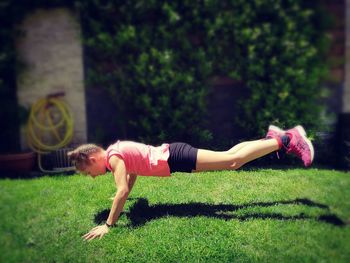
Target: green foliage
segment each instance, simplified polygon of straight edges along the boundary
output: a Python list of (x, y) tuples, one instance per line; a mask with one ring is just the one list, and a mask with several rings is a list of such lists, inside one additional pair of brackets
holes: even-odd
[(116, 1), (80, 1), (79, 8), (82, 17), (87, 57), (89, 86), (104, 87), (110, 92), (121, 115), (120, 128), (127, 137), (132, 130), (139, 139), (154, 142), (166, 139), (183, 139), (202, 142), (210, 140), (210, 133), (205, 129), (207, 94), (209, 77), (223, 75), (243, 81), (250, 93), (249, 98), (241, 101), (240, 110), (235, 117), (235, 123), (245, 129), (251, 137), (265, 132), (268, 122), (286, 127), (301, 123), (312, 129), (319, 127), (321, 107), (318, 103), (320, 93), (319, 82), (326, 69), (321, 60), (327, 45), (323, 33), (317, 6), (307, 6), (301, 1), (264, 0), (246, 1), (206, 1)]
[(320, 89), (318, 85), (321, 77), (326, 73), (326, 69), (321, 60), (323, 56), (322, 52), (327, 44), (324, 36), (317, 33), (315, 11), (302, 6), (302, 1), (255, 1), (261, 3), (259, 9), (249, 11), (254, 14), (249, 26), (240, 31), (240, 39), (245, 47), (241, 53), (246, 54), (243, 75), (248, 88), (251, 93), (250, 98), (242, 103), (242, 114), (237, 121), (250, 131), (263, 132), (266, 128), (267, 123), (273, 122), (284, 127), (302, 123), (313, 129), (320, 127), (320, 115), (321, 107), (318, 102), (320, 97)]
[(188, 9), (178, 3), (169, 3), (158, 1), (121, 1), (117, 3), (103, 5), (98, 1), (81, 3), (79, 7), (83, 23), (84, 39), (87, 54), (86, 58), (89, 71), (87, 77), (90, 86), (106, 88), (114, 101), (120, 116), (119, 127), (123, 137), (136, 136), (139, 140), (156, 143), (165, 140), (175, 140), (206, 141), (211, 135), (204, 129), (205, 123), (205, 118), (207, 87), (207, 80), (212, 70), (212, 62), (208, 57), (206, 50), (201, 44), (197, 49), (192, 42), (191, 37), (196, 37), (200, 32), (195, 23), (189, 23), (195, 18), (191, 11), (197, 10), (201, 7), (193, 6), (192, 10)]
[[(13, 25), (20, 21), (25, 14), (38, 7), (68, 6), (78, 11), (82, 22), (87, 82), (89, 87), (106, 89), (114, 102), (118, 117), (118, 125), (122, 138), (132, 137), (151, 143), (157, 143), (161, 141), (184, 140), (189, 142), (202, 144), (210, 142), (211, 134), (207, 129), (206, 114), (209, 79), (214, 76), (226, 76), (242, 81), (251, 96), (240, 101), (240, 109), (232, 118), (236, 125), (244, 128), (248, 138), (263, 134), (268, 124), (272, 123), (286, 127), (292, 126), (297, 123), (303, 123), (310, 130), (316, 130), (321, 123), (320, 118), (321, 107), (318, 102), (321, 93), (319, 85), (320, 79), (326, 72), (326, 68), (322, 61), (324, 53), (327, 48), (327, 40), (324, 34), (324, 23), (317, 3), (307, 3), (301, 0), (222, 0), (186, 1), (142, 0), (120, 1), (105, 0), (67, 1), (61, 0), (49, 1), (33, 1), (10, 0), (1, 2), (0, 9), (1, 19), (6, 20), (7, 26), (1, 28), (0, 75), (15, 66), (15, 56), (12, 44), (14, 30)], [(0, 81), (0, 90), (8, 84), (1, 76)]]

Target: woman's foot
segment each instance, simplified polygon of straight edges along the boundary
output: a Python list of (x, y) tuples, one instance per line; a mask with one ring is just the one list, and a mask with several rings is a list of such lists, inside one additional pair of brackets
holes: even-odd
[(286, 147), (286, 153), (289, 154), (293, 154), (297, 156), (298, 158), (302, 159), (303, 162), (306, 167), (310, 166), (312, 164), (314, 157), (314, 148), (310, 140), (306, 137), (306, 133), (304, 129), (301, 125), (299, 125), (287, 131), (286, 130), (286, 135), (290, 137), (290, 141), (288, 147)]

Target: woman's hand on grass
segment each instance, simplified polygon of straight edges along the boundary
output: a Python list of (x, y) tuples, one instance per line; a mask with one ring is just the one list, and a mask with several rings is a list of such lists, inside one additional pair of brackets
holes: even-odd
[(108, 226), (104, 224), (105, 225), (102, 225), (95, 227), (88, 232), (88, 233), (83, 236), (84, 239), (89, 241), (97, 237), (101, 237), (98, 239), (100, 239), (106, 234), (110, 231), (109, 230)]

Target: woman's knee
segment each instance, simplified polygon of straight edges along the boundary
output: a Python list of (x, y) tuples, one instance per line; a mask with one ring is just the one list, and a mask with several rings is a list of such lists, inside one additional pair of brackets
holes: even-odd
[(241, 167), (244, 163), (244, 158), (240, 155), (237, 153), (233, 155), (232, 154), (232, 158), (231, 160), (229, 169), (235, 170)]

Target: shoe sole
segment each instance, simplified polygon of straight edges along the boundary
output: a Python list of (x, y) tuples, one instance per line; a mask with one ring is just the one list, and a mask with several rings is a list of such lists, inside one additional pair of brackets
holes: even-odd
[(299, 132), (299, 133), (304, 140), (305, 140), (309, 147), (311, 155), (311, 161), (310, 165), (307, 166), (310, 166), (313, 161), (314, 157), (314, 148), (311, 141), (306, 137), (306, 133), (304, 128), (302, 127), (304, 126), (299, 125), (294, 128)]

